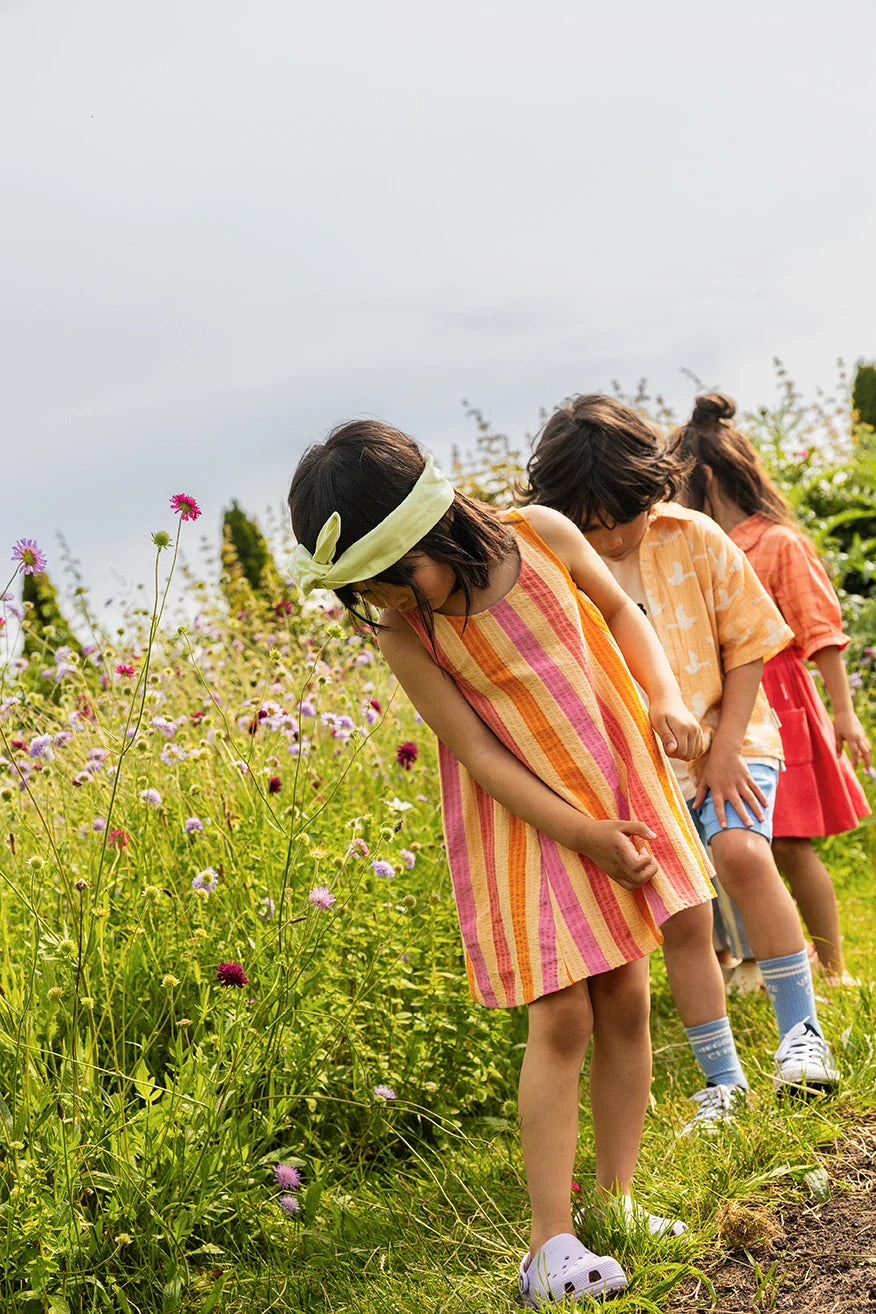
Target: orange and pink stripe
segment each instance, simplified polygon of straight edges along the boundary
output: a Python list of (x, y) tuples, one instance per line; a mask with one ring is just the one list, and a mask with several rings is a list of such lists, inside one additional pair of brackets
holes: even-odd
[[(588, 857), (569, 851), (498, 804), (441, 743), (439, 747), (444, 832), (473, 998), (492, 1008), (516, 1006), (646, 955), (663, 942), (658, 926), (675, 912), (711, 899), (710, 868), (625, 663), (599, 610), (576, 588), (568, 572), (519, 512), (510, 512), (506, 518), (516, 535), (521, 561), (518, 581), (496, 605), (466, 618), (435, 615), (435, 655), (471, 705), (501, 742), (568, 803), (598, 818), (638, 819), (647, 823), (658, 837), (650, 844), (660, 871), (645, 887), (630, 893), (611, 881)], [(428, 645), (416, 612), (405, 615)]]

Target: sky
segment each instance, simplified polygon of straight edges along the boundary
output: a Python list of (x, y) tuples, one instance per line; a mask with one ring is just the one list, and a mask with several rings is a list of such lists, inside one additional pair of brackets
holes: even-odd
[(772, 359), (779, 355), (806, 394), (835, 382), (837, 358), (876, 357), (876, 274), (871, 233), (876, 204), (876, 9), (871, 0), (737, 0), (732, 7), (673, 0), (443, 2), (251, 0), (76, 0), (0, 0), (0, 164), (2, 171), (0, 561), (20, 536), (37, 538), (61, 584), (57, 531), (68, 540), (99, 610), (152, 575), (151, 531), (173, 527), (168, 498), (181, 490), (197, 497), (205, 513), (186, 540), (218, 539), (221, 512), (234, 496), (261, 520), (268, 506), (280, 511), (299, 455), (341, 421), (368, 414), (405, 428), (441, 457), (475, 440), (463, 397), (518, 442), (538, 428), (539, 413), (573, 392), (608, 390), (615, 378), (631, 389), (642, 375), (685, 414), (698, 378), (752, 408), (775, 396)]

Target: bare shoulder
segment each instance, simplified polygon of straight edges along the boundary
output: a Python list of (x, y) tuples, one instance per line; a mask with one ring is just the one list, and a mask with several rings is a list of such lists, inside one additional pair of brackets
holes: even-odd
[(558, 511), (542, 505), (531, 505), (519, 509), (521, 514), (549, 547), (561, 557), (576, 544), (580, 536), (580, 532), (571, 520)]
[(379, 649), (385, 656), (390, 652), (403, 651), (407, 648), (423, 647), (413, 629), (398, 611), (392, 610), (385, 610), (380, 613), (379, 624), (375, 637)]

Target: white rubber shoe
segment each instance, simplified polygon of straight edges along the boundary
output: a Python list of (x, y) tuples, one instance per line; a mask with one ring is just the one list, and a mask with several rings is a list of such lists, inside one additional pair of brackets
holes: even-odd
[(577, 1229), (584, 1230), (590, 1220), (602, 1221), (608, 1212), (623, 1219), (631, 1229), (639, 1227), (647, 1230), (652, 1236), (660, 1238), (677, 1238), (687, 1231), (687, 1225), (679, 1220), (667, 1219), (649, 1212), (642, 1206), (627, 1198), (610, 1201), (605, 1208), (598, 1205), (588, 1205), (577, 1211), (573, 1217), (574, 1224)]
[(566, 1296), (574, 1298), (585, 1296), (599, 1297), (624, 1290), (628, 1284), (626, 1274), (617, 1261), (610, 1257), (597, 1255), (590, 1251), (573, 1234), (560, 1234), (549, 1239), (531, 1258), (529, 1252), (520, 1263), (518, 1287), (523, 1304), (536, 1308), (562, 1301)]
[(778, 1089), (785, 1087), (808, 1089), (819, 1092), (835, 1087), (839, 1081), (839, 1072), (835, 1066), (829, 1046), (820, 1033), (806, 1018), (789, 1030), (783, 1038), (775, 1054), (777, 1072), (774, 1078), (774, 1086)]

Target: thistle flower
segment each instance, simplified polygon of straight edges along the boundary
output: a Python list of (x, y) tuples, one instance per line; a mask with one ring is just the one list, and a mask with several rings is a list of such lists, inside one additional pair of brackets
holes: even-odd
[(379, 1084), (374, 1087), (374, 1096), (385, 1101), (397, 1099), (395, 1090), (387, 1085)]
[(189, 495), (180, 493), (171, 497), (170, 501), (170, 505), (173, 512), (180, 514), (182, 521), (195, 520), (202, 514), (201, 510), (194, 498)]
[(217, 982), (224, 986), (231, 986), (242, 988), (248, 981), (241, 964), (234, 962), (221, 962), (216, 969)]
[(392, 864), (383, 860), (376, 860), (371, 863), (372, 869), (378, 877), (389, 878), (395, 875), (395, 870)]
[(45, 571), (47, 559), (34, 540), (23, 538), (16, 542), (13, 547), (11, 560), (18, 564), (18, 573), (33, 574)]
[(278, 1203), (287, 1214), (291, 1216), (300, 1211), (301, 1207), (299, 1201), (293, 1195), (284, 1195), (279, 1198)]
[(325, 910), (330, 909), (336, 901), (336, 897), (327, 887), (319, 886), (311, 889), (308, 898), (309, 902), (315, 907)]
[(217, 887), (219, 879), (218, 873), (210, 866), (194, 876), (191, 883), (192, 889), (197, 890), (201, 890), (208, 894), (212, 892)]
[(274, 1169), (274, 1175), (276, 1183), (282, 1190), (295, 1190), (301, 1185), (301, 1175), (299, 1170), (292, 1165), (284, 1163), (278, 1163)]

